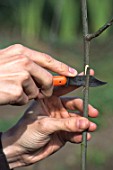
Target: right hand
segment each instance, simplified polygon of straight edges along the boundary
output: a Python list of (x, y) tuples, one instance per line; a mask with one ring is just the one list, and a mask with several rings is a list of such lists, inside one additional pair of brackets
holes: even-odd
[(63, 63), (58, 61), (54, 59), (50, 56), (46, 54), (32, 50), (19, 44), (16, 44), (2, 50), (0, 50), (0, 101), (0, 105), (7, 104), (12, 104), (21, 105), (26, 104), (29, 100), (37, 98), (42, 98), (46, 96), (51, 96), (53, 91), (52, 76), (47, 70), (53, 71), (61, 75), (68, 76), (72, 76), (72, 77), (77, 75), (77, 71)]

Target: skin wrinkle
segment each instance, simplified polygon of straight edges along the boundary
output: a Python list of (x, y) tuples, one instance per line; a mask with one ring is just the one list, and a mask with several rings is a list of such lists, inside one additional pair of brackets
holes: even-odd
[[(80, 140), (80, 136), (85, 129), (88, 129), (88, 132), (95, 131), (96, 125), (92, 124), (88, 119), (89, 125), (85, 118), (83, 122), (83, 127), (78, 127), (77, 122), (84, 119), (80, 116), (74, 115), (69, 111), (69, 107), (71, 108), (75, 108), (78, 102), (78, 106), (81, 101), (74, 102), (74, 101), (67, 106), (67, 104), (71, 99), (71, 97), (65, 105), (62, 101), (59, 96), (66, 94), (70, 91), (76, 89), (71, 87), (68, 88), (62, 87), (55, 90), (56, 97), (52, 95), (52, 96), (46, 99), (46, 96), (50, 94), (52, 90), (50, 86), (51, 84), (51, 79), (48, 75), (53, 76), (47, 70), (53, 71), (64, 76), (76, 76), (76, 72), (69, 72), (69, 66), (58, 61), (54, 59), (52, 64), (48, 64), (46, 61), (46, 54), (38, 52), (17, 44), (4, 50), (4, 56), (3, 60), (8, 68), (1, 65), (0, 70), (0, 76), (1, 72), (9, 75), (10, 74), (13, 81), (12, 82), (5, 76), (6, 80), (2, 82), (7, 92), (7, 87), (12, 84), (15, 85), (15, 92), (18, 91), (17, 95), (18, 103), (14, 95), (11, 99), (11, 94), (7, 96), (1, 96), (0, 104), (2, 101), (3, 103), (2, 99), (10, 99), (15, 103), (12, 104), (20, 105), (28, 102), (30, 97), (37, 93), (32, 91), (26, 88), (34, 88), (32, 83), (31, 78), (40, 92), (36, 99), (17, 123), (13, 127), (2, 134), (2, 138), (3, 150), (6, 156), (8, 161), (10, 160), (9, 152), (7, 149), (9, 149), (12, 156), (13, 166), (12, 163), (9, 169), (16, 168), (20, 162), (20, 166), (22, 166), (21, 161), (23, 161), (25, 165), (29, 165), (47, 157), (55, 152), (60, 149), (63, 145), (64, 136), (62, 135), (62, 139), (60, 139), (62, 133), (67, 132), (67, 137), (68, 141), (76, 143)], [(96, 117), (97, 113), (90, 107), (89, 110), (89, 114)], [(10, 65), (7, 65), (7, 60), (13, 56), (15, 61), (11, 60)], [(15, 159), (18, 159), (15, 155), (16, 151), (19, 151), (19, 162), (16, 162)], [(26, 76), (24, 71), (27, 71), (30, 76)], [(4, 104), (8, 104), (10, 101), (4, 101)], [(11, 73), (17, 73), (18, 76), (13, 74), (13, 77)], [(33, 113), (29, 115), (29, 111), (33, 111)], [(72, 136), (68, 131), (73, 132)], [(40, 93), (43, 89), (45, 93)], [(40, 97), (45, 97), (45, 99), (40, 99)], [(23, 89), (19, 92), (18, 88)], [(0, 52), (0, 58), (3, 55)], [(79, 112), (82, 108), (78, 108)], [(79, 136), (77, 135), (80, 131)], [(44, 65), (46, 69), (42, 66)], [(27, 97), (27, 102), (25, 101)], [(89, 137), (86, 139), (89, 140)], [(40, 143), (40, 146), (37, 144)], [(13, 150), (11, 146), (13, 146)], [(47, 88), (50, 87), (50, 89)]]
[[(3, 105), (5, 101), (5, 104), (14, 103), (18, 105), (22, 105), (27, 103), (28, 101), (37, 97), (38, 98), (42, 98), (51, 96), (53, 91), (53, 77), (51, 73), (48, 71), (53, 71), (60, 74), (60, 71), (62, 75), (62, 72), (59, 63), (61, 63), (64, 68), (64, 73), (63, 73), (65, 76), (69, 75), (69, 71), (67, 71), (68, 66), (52, 58), (52, 57), (47, 54), (35, 51), (23, 46), (24, 45), (18, 44), (16, 44), (11, 46), (0, 51), (1, 62), (0, 63), (0, 75), (1, 75), (7, 79), (7, 82), (10, 76), (12, 80), (14, 80), (13, 84), (16, 84), (16, 81), (18, 81), (18, 86), (22, 88), (23, 89), (22, 93), (22, 97), (18, 96), (19, 100), (12, 99), (12, 101), (8, 101), (9, 97), (6, 97), (6, 101), (3, 100)], [(3, 99), (6, 95), (5, 93), (3, 94), (2, 92)], [(5, 87), (8, 86), (8, 81), (7, 84), (5, 84)], [(37, 95), (35, 92), (37, 88)], [(26, 95), (28, 99), (27, 101), (25, 95)], [(18, 74), (18, 78), (17, 80), (17, 76)], [(15, 89), (16, 93), (17, 89)], [(42, 66), (45, 65), (45, 67)], [(74, 76), (74, 75), (75, 74), (71, 75)]]
[[(15, 142), (14, 139), (18, 145), (21, 145), (22, 150), (21, 148), (20, 152), (23, 156), (24, 153), (23, 159), (25, 163), (25, 165), (29, 165), (42, 159), (52, 154), (64, 146), (65, 142), (69, 141), (73, 143), (79, 143), (81, 138), (80, 137), (82, 133), (81, 132), (87, 127), (89, 132), (92, 128), (93, 132), (96, 129), (93, 127), (91, 127), (91, 121), (88, 125), (86, 120), (84, 129), (79, 129), (77, 122), (82, 118), (78, 117), (75, 116), (75, 118), (70, 116), (70, 117), (62, 119), (62, 113), (61, 111), (63, 107), (64, 109), (64, 110), (69, 108), (70, 107), (65, 105), (65, 109), (62, 103), (63, 98), (61, 101), (60, 98), (54, 96), (52, 97), (38, 100), (34, 102), (31, 106), (26, 112), (14, 129), (14, 133), (9, 133), (14, 135), (15, 134), (17, 135), (16, 139), (14, 138), (10, 141)], [(56, 109), (60, 117), (58, 119), (56, 113), (53, 115), (56, 117), (51, 118), (51, 111), (53, 111), (51, 106), (51, 102), (55, 103), (54, 104), (53, 107), (58, 108), (53, 110), (56, 112)], [(73, 101), (70, 105), (76, 105), (74, 104), (78, 102), (74, 102), (74, 98)], [(29, 114), (29, 111), (33, 111), (33, 114)], [(30, 138), (26, 137), (30, 134)], [(92, 137), (88, 136), (88, 140)], [(91, 110), (89, 111), (93, 114)], [(22, 127), (20, 130), (20, 126)], [(29, 144), (30, 142), (30, 146), (28, 146)], [(14, 165), (12, 168), (15, 167)], [(71, 97), (70, 100), (72, 100)], [(81, 119), (84, 120), (84, 118)]]
[[(48, 106), (48, 110), (49, 108), (48, 112), (50, 112), (51, 109), (52, 115), (51, 113), (51, 117), (56, 117), (58, 118), (63, 117), (61, 116), (63, 112), (67, 113), (67, 111), (63, 108), (60, 100), (57, 100), (57, 101), (53, 103), (52, 100), (52, 99), (51, 99)], [(54, 95), (53, 100), (55, 100), (56, 97)], [(46, 105), (49, 103), (46, 103), (45, 99), (44, 102), (45, 100), (45, 105)], [(60, 109), (60, 113), (59, 111)], [(59, 106), (59, 107), (58, 108), (58, 106)], [(53, 111), (52, 112), (52, 110), (53, 110)]]
[(52, 65), (54, 63), (54, 59), (50, 56), (46, 54), (42, 53), (44, 57), (46, 62), (48, 65)]

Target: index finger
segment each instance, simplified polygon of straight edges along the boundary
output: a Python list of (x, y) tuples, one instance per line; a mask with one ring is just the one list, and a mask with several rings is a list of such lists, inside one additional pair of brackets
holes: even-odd
[(2, 50), (2, 52), (4, 52), (6, 56), (15, 55), (19, 55), (21, 54), (26, 56), (37, 64), (49, 70), (57, 73), (61, 75), (68, 76), (72, 76), (72, 77), (77, 75), (77, 71), (73, 68), (51, 57), (50, 55), (36, 51), (29, 48), (22, 46), (24, 45), (18, 44), (14, 44), (16, 45), (13, 45), (7, 48)]
[[(83, 112), (83, 100), (79, 98), (71, 97), (64, 97), (66, 98), (61, 98), (62, 103), (65, 108), (73, 111), (77, 110), (81, 112), (82, 114)], [(88, 115), (93, 118), (97, 117), (99, 113), (98, 114), (98, 110), (93, 107), (93, 106), (89, 104), (88, 107)]]
[(37, 64), (38, 64), (43, 67), (49, 70), (59, 74), (61, 75), (70, 76), (75, 76), (77, 75), (77, 71), (73, 68), (69, 66), (62, 62), (55, 59), (49, 55), (44, 53), (38, 52), (34, 50), (32, 50), (26, 47), (24, 47), (24, 55), (26, 55), (27, 56)]

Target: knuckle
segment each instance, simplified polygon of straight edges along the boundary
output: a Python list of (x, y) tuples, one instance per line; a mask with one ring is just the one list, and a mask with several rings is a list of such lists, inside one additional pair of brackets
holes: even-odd
[(15, 101), (19, 101), (22, 96), (23, 93), (23, 89), (21, 87), (17, 87), (19, 88), (16, 88), (16, 92), (14, 93), (14, 97)]
[(53, 83), (53, 78), (51, 74), (48, 74), (46, 79), (45, 80), (44, 84), (44, 88), (48, 89), (52, 87)]
[(78, 128), (79, 131), (83, 131), (89, 127), (89, 120), (86, 118), (78, 118), (77, 122)]
[(71, 123), (71, 119), (68, 119), (64, 124), (67, 130), (71, 132), (73, 131), (72, 127), (70, 125)]
[(41, 91), (44, 96), (46, 97), (50, 97), (52, 95), (53, 89), (53, 79), (52, 75), (49, 75), (48, 77), (43, 84)]
[(22, 88), (18, 88), (18, 90), (16, 92), (16, 96), (17, 100), (20, 99), (21, 95), (22, 97), (23, 89)]
[(28, 68), (32, 63), (32, 61), (27, 57), (23, 55), (20, 55), (20, 57), (22, 65), (23, 66), (26, 68)]
[(43, 56), (45, 56), (46, 63), (50, 63), (49, 64), (54, 62), (54, 59), (52, 57), (47, 54), (43, 53)]
[[(25, 166), (31, 165), (35, 162), (32, 157), (23, 157), (23, 160), (25, 164)], [(32, 149), (32, 148), (31, 147), (31, 149)]]
[(21, 75), (22, 79), (22, 80), (26, 81), (24, 80), (29, 80), (30, 76), (29, 72), (25, 71), (23, 71)]
[(66, 71), (67, 70), (69, 69), (67, 69), (65, 64), (61, 62), (59, 62), (59, 71), (62, 73)]
[(22, 54), (22, 52), (24, 48), (24, 46), (20, 44), (15, 44), (11, 47), (17, 50), (19, 54)]

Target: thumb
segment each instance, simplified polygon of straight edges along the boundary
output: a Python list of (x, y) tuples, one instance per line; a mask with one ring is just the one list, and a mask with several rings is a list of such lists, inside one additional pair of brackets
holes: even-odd
[(88, 119), (81, 117), (72, 117), (63, 119), (50, 118), (46, 118), (42, 119), (43, 123), (41, 124), (43, 124), (42, 129), (44, 133), (44, 130), (46, 134), (51, 134), (57, 131), (61, 131), (59, 130), (70, 132), (81, 132), (89, 128), (90, 123)]

